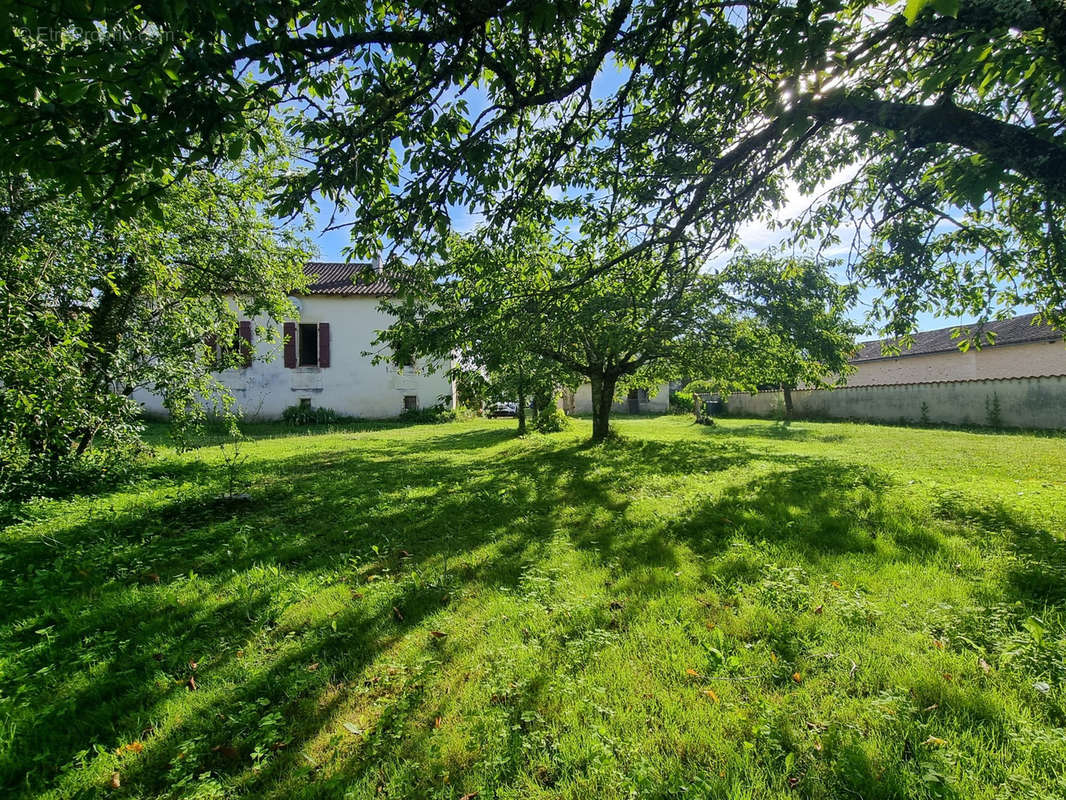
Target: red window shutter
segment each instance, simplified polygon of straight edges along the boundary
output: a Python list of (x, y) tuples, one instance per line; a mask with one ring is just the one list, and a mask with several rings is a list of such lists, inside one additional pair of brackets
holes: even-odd
[(252, 360), (252, 327), (250, 321), (239, 321), (238, 334), (241, 340), (241, 354), (243, 358), (243, 366), (247, 368), (251, 366)]
[(297, 365), (296, 350), (296, 324), (293, 322), (286, 322), (283, 324), (284, 346), (284, 368), (295, 368)]
[(320, 368), (326, 368), (330, 366), (330, 328), (329, 323), (320, 323), (318, 327), (319, 360), (318, 364)]

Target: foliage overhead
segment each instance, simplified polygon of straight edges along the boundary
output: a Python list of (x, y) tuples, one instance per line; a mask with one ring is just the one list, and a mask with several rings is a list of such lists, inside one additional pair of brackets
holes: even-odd
[(57, 15), (23, 4), (0, 36), (0, 161), (6, 169), (77, 186), (124, 207), (166, 180), (171, 167), (259, 148), (258, 109), (290, 113), (290, 126), (307, 144), (314, 168), (288, 180), (277, 202), (288, 212), (316, 196), (351, 207), (354, 251), (375, 251), (384, 238), (419, 255), (442, 251), (454, 207), (482, 214), (489, 225), (508, 226), (519, 218), (564, 221), (576, 196), (599, 203), (600, 216), (584, 223), (622, 243), (635, 231), (631, 248), (678, 247), (683, 238), (705, 251), (731, 245), (739, 222), (779, 207), (791, 180), (806, 192), (829, 183), (835, 186), (800, 224), (797, 233), (830, 242), (841, 224), (855, 234), (854, 274), (885, 289), (878, 313), (901, 329), (926, 307), (956, 313), (984, 313), (991, 304), (1033, 303), (1054, 317), (1066, 300), (1064, 257), (1066, 14), (1062, 0), (911, 0), (901, 15), (867, 0), (732, 1), (600, 0), (578, 3), (265, 2), (235, 6), (171, 1), (151, 4), (65, 4)]

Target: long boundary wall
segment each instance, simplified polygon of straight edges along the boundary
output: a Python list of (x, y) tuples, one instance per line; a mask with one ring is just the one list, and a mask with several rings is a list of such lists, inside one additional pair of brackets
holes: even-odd
[[(1066, 429), (1066, 376), (1043, 376), (1028, 378), (994, 379), (845, 387), (832, 389), (796, 390), (792, 392), (794, 417), (829, 418), (895, 422), (918, 422), (955, 425), (997, 425), (1009, 427), (1058, 430)], [(775, 417), (783, 413), (784, 401), (781, 391), (764, 391), (753, 395), (733, 393), (728, 400), (728, 414)]]

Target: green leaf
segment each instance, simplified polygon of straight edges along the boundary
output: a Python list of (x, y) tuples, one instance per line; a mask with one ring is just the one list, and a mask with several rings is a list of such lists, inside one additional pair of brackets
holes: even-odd
[(939, 14), (957, 19), (960, 5), (960, 0), (932, 0), (933, 7)]
[(908, 0), (903, 13), (908, 25), (913, 25), (917, 17), (929, 2), (931, 0)]

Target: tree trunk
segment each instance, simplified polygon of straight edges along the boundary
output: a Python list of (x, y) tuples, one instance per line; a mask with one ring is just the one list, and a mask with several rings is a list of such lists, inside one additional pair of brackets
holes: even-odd
[(526, 398), (524, 391), (520, 390), (518, 394), (517, 412), (518, 426), (518, 434), (523, 435), (527, 432), (526, 417)]
[(791, 419), (793, 415), (793, 403), (791, 391), (791, 386), (788, 384), (782, 384), (782, 388), (784, 399), (786, 419)]
[(610, 414), (613, 403), (617, 379), (613, 376), (594, 376), (590, 378), (592, 393), (593, 421), (593, 429), (592, 442), (603, 442), (609, 434), (609, 428)]

